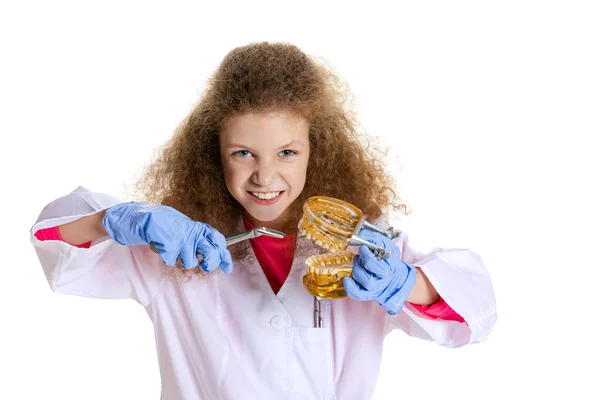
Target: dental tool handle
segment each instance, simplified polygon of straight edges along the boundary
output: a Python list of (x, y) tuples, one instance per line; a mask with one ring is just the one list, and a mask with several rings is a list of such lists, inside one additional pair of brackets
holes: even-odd
[(350, 245), (357, 246), (364, 245), (368, 247), (379, 259), (386, 259), (390, 257), (392, 253), (388, 252), (386, 253), (385, 249), (370, 242), (365, 240), (358, 236), (353, 235), (350, 240), (348, 244)]
[(385, 249), (363, 239), (359, 235), (360, 231), (364, 228), (372, 229), (378, 232), (382, 232), (378, 228), (371, 224), (366, 221), (364, 214), (356, 225), (353, 233), (348, 243), (348, 245), (356, 246), (365, 245), (375, 254), (378, 259), (386, 259), (391, 256), (391, 252), (387, 253), (386, 254)]
[[(249, 239), (255, 238), (264, 235), (271, 236), (269, 237), (283, 238), (285, 235), (285, 233), (272, 229), (264, 227), (260, 227), (247, 231), (232, 233), (225, 236), (226, 245), (227, 247), (233, 244)], [(159, 254), (159, 251), (156, 246), (155, 242), (151, 242), (149, 246), (152, 251)], [(197, 255), (200, 263), (202, 261), (202, 257), (198, 252)]]
[(393, 227), (389, 227), (387, 230), (383, 230), (370, 223), (365, 220), (363, 223), (363, 227), (368, 229), (379, 233), (391, 239), (395, 239), (396, 238), (400, 235), (400, 231), (396, 231)]
[[(155, 242), (151, 242), (149, 246), (151, 250), (152, 251), (157, 254), (161, 254), (156, 246)], [(198, 261), (201, 262), (203, 259), (200, 253), (196, 253), (197, 257), (198, 257)]]
[(227, 246), (243, 241), (250, 238), (254, 238), (255, 236), (253, 229), (249, 231), (241, 232), (225, 235), (226, 242)]
[(321, 313), (321, 303), (320, 299), (315, 296), (314, 299), (313, 313), (314, 323), (314, 327), (317, 328), (322, 328), (323, 326), (323, 321)]
[[(225, 236), (227, 246), (229, 246), (243, 240), (247, 239), (249, 236), (252, 237), (251, 230), (247, 232), (243, 232), (226, 235)], [(151, 250), (155, 253), (159, 254), (159, 251), (157, 247), (155, 242), (151, 242), (149, 246)], [(197, 256), (200, 263), (202, 261), (202, 257), (200, 253), (197, 253)]]

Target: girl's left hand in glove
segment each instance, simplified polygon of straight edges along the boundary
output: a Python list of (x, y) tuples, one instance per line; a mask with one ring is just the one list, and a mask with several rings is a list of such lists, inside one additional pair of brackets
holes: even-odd
[(398, 314), (416, 282), (416, 274), (415, 267), (401, 260), (401, 251), (391, 239), (379, 233), (364, 228), (359, 234), (360, 237), (372, 243), (385, 248), (386, 252), (393, 252), (389, 258), (380, 260), (364, 245), (360, 246), (358, 254), (353, 259), (352, 277), (344, 277), (343, 282), (348, 297), (358, 300), (367, 301), (375, 300), (392, 315)]

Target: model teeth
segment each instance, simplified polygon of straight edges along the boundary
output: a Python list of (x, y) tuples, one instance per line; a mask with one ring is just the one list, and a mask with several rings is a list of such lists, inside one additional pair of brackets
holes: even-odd
[(281, 193), (283, 193), (280, 191), (278, 192), (270, 192), (266, 193), (260, 192), (251, 192), (252, 195), (260, 199), (272, 199), (276, 197)]

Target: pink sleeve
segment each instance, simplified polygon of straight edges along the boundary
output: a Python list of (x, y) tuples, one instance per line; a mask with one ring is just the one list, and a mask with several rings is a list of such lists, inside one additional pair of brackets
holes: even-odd
[(464, 318), (463, 318), (457, 313), (441, 298), (438, 302), (437, 302), (428, 306), (426, 305), (421, 305), (410, 303), (414, 307), (420, 312), (425, 315), (434, 318), (438, 319), (451, 320), (461, 322), (465, 322)]
[[(50, 240), (55, 240), (64, 241), (59, 231), (58, 226), (55, 227), (38, 230), (34, 235), (37, 239), (41, 241)], [(80, 245), (75, 245), (75, 247), (84, 248), (89, 248), (91, 245), (91, 241)]]

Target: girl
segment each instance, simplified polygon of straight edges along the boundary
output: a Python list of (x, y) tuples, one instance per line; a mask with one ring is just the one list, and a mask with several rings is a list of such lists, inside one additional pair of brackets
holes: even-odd
[[(53, 292), (100, 298), (133, 298), (144, 307), (154, 324), (162, 381), (162, 399), (369, 399), (376, 383), (384, 338), (394, 327), (451, 348), (485, 340), (496, 320), (494, 292), (480, 257), (467, 250), (435, 250), (425, 255), (410, 249), (405, 233), (393, 240), (371, 232), (360, 233), (364, 238), (386, 248), (393, 256), (379, 261), (362, 245), (354, 259), (353, 278), (344, 278), (348, 298), (323, 302), (323, 329), (313, 326), (313, 298), (302, 286), (305, 257), (322, 251), (307, 239), (295, 237), (303, 203), (310, 196), (323, 195), (342, 199), (360, 208), (374, 224), (386, 228), (385, 209), (407, 212), (393, 190), (393, 179), (385, 173), (380, 151), (363, 145), (369, 141), (358, 134), (352, 113), (346, 108), (348, 94), (335, 75), (294, 46), (280, 43), (258, 43), (234, 49), (222, 61), (202, 98), (137, 185), (147, 202), (125, 202), (81, 188), (47, 205), (32, 228), (32, 241)], [(286, 232), (285, 239), (261, 237), (226, 248), (224, 234), (264, 226)], [(148, 249), (154, 241), (160, 256)]]

